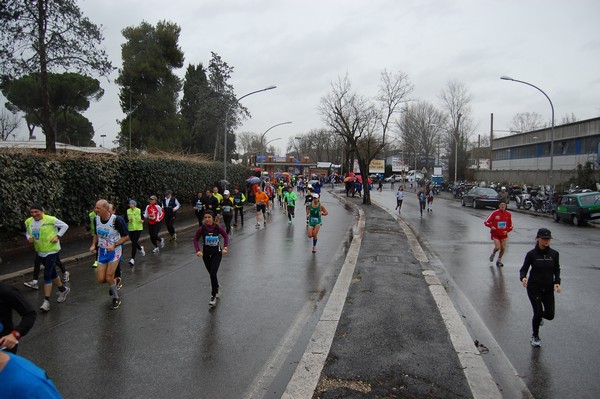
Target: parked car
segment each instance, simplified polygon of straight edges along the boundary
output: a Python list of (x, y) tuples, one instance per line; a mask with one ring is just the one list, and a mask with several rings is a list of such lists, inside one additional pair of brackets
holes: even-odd
[(384, 181), (385, 182), (387, 183), (394, 182), (402, 181), (402, 176), (400, 175), (394, 174), (390, 176), (385, 178)]
[(499, 195), (494, 189), (490, 188), (474, 187), (464, 194), (463, 195), (461, 201), (462, 206), (470, 205), (474, 208), (483, 207), (491, 207), (498, 208), (499, 204)]
[(589, 220), (600, 219), (600, 192), (596, 191), (595, 192), (575, 193), (563, 195), (555, 206), (552, 212), (554, 218), (556, 222), (563, 220), (570, 221), (575, 225), (579, 226), (586, 223)]

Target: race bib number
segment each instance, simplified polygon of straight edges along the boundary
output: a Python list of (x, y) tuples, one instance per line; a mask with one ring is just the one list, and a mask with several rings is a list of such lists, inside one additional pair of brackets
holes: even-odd
[(219, 245), (219, 236), (205, 236), (205, 241), (204, 239), (205, 245), (215, 247)]
[(499, 221), (501, 222), (498, 222), (498, 227), (499, 229), (503, 229), (507, 228), (507, 222), (503, 221)]
[(310, 223), (317, 224), (315, 223), (319, 223), (319, 218), (317, 217), (310, 217)]
[(236, 204), (240, 203), (241, 199), (239, 198), (235, 198), (234, 201)]
[(31, 234), (34, 239), (35, 240), (39, 240), (40, 238), (40, 230), (38, 229), (33, 229), (31, 233), (33, 234)]
[(230, 205), (226, 205), (223, 207), (223, 211), (227, 213), (227, 212), (231, 212), (231, 207)]

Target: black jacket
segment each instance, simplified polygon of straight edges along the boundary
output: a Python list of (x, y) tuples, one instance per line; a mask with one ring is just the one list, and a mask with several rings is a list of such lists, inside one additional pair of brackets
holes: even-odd
[(549, 247), (543, 250), (536, 244), (535, 248), (528, 252), (525, 257), (523, 264), (520, 270), (520, 280), (527, 276), (528, 271), (531, 266), (531, 269), (528, 279), (528, 287), (534, 287), (544, 289), (552, 289), (555, 284), (561, 284), (560, 274), (559, 253), (555, 250)]
[[(36, 317), (35, 309), (28, 303), (20, 292), (15, 288), (5, 283), (0, 282), (0, 338), (10, 333), (14, 330), (18, 331), (23, 336), (27, 334), (34, 324)], [(12, 319), (12, 313), (14, 309), (21, 317), (21, 320), (19, 324), (15, 326)]]

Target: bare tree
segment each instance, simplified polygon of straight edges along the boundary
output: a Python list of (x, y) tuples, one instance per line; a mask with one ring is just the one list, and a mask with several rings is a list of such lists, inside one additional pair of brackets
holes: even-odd
[(565, 114), (562, 118), (560, 124), (562, 125), (577, 122), (578, 119), (577, 118), (574, 113), (571, 113), (571, 115), (567, 114)]
[(0, 137), (2, 141), (6, 141), (11, 134), (18, 128), (21, 120), (15, 113), (10, 112), (3, 108), (0, 114)]
[[(400, 73), (392, 74), (382, 71), (378, 95), (372, 100), (355, 92), (347, 75), (331, 85), (331, 91), (321, 99), (321, 103), (318, 109), (329, 129), (342, 138), (344, 144), (348, 146), (351, 156), (357, 159), (364, 183), (368, 182), (369, 163), (378, 156), (389, 140), (389, 133), (391, 124), (412, 91), (413, 87), (406, 74)], [(369, 205), (371, 204), (368, 184), (365, 184), (363, 203)]]
[(470, 138), (475, 130), (474, 122), (471, 116), (471, 109), (470, 104), (472, 96), (469, 90), (463, 83), (456, 81), (449, 81), (446, 87), (440, 94), (440, 99), (447, 114), (446, 133), (445, 145), (449, 161), (449, 176), (457, 176), (457, 179), (464, 179), (467, 165), (467, 149)]
[(543, 122), (543, 116), (534, 112), (532, 113), (527, 112), (525, 113), (519, 113), (514, 116), (511, 121), (509, 125), (509, 130), (512, 132), (528, 132), (536, 130), (541, 129), (548, 126)]

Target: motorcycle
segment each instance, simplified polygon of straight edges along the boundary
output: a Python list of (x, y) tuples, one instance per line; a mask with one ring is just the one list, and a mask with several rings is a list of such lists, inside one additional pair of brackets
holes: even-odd
[(530, 210), (533, 205), (530, 194), (526, 193), (522, 193), (515, 196), (515, 201), (517, 208), (521, 208), (522, 207), (526, 210)]

